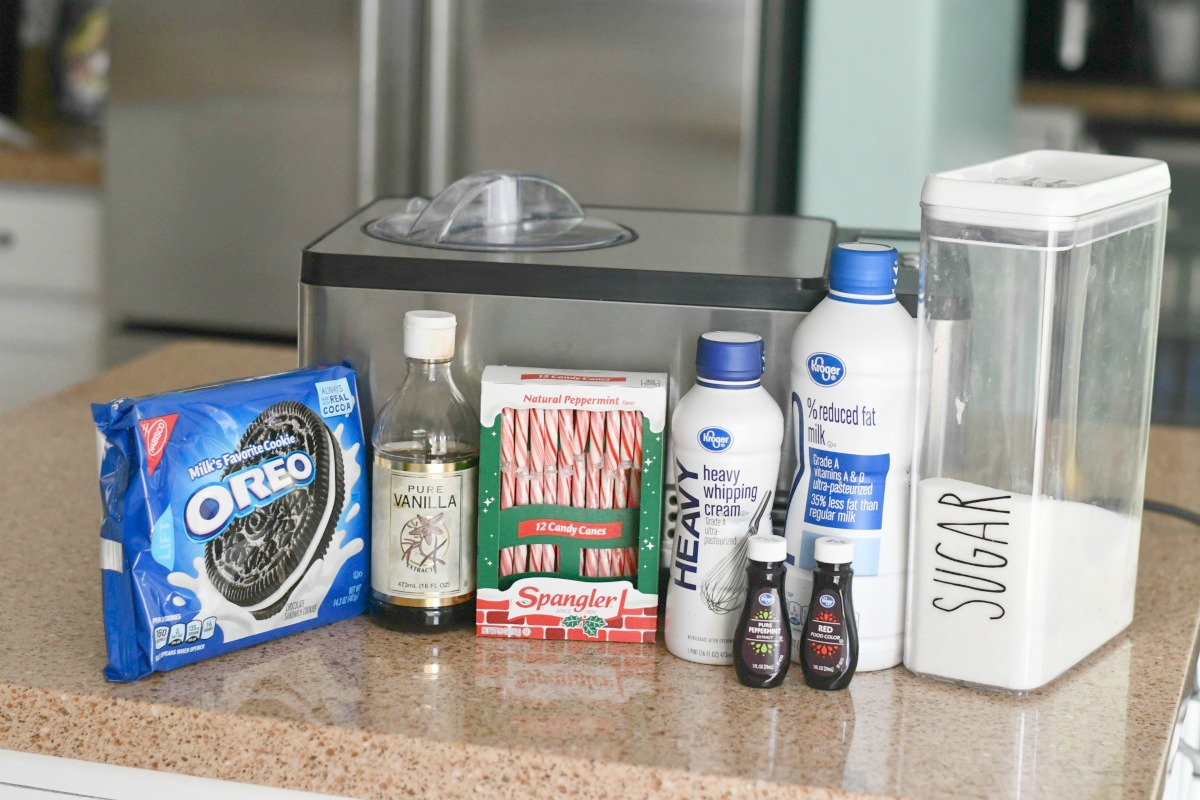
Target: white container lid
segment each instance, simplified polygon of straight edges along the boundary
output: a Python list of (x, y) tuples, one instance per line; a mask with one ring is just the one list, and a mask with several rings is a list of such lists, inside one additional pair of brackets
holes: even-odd
[(816, 540), (814, 548), (814, 557), (817, 562), (832, 564), (847, 564), (852, 562), (854, 553), (853, 541), (831, 537), (821, 537)]
[(771, 534), (755, 534), (748, 539), (748, 560), (765, 563), (785, 561), (787, 553), (786, 549), (787, 543), (785, 538)]
[[(1170, 176), (1166, 163), (1152, 159), (1084, 153), (1037, 150), (965, 168), (928, 175), (922, 191), (921, 203), (928, 213), (932, 211), (929, 207), (1045, 217), (1080, 217), (1170, 190)], [(953, 213), (932, 212), (936, 218), (954, 217)]]
[(428, 310), (414, 310), (406, 313), (404, 319), (404, 353), (406, 357), (424, 360), (446, 360), (453, 357), (455, 349), (456, 315), (447, 312)]

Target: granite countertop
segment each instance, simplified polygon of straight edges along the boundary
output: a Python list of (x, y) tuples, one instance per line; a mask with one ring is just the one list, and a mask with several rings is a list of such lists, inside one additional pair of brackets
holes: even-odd
[[(125, 685), (105, 683), (98, 555), (99, 506), (89, 402), (289, 368), (296, 356), (287, 348), (192, 342), (166, 348), (3, 417), (0, 439), (8, 459), (0, 489), (0, 530), (8, 545), (0, 571), (0, 748), (360, 797), (523, 797), (532, 795), (693, 797), (1158, 797), (1179, 702), (1188, 689), (1200, 611), (1200, 529), (1173, 518), (1147, 513), (1143, 530), (1135, 620), (1130, 628), (1047, 688), (1019, 699), (918, 679), (901, 668), (857, 676), (847, 692), (823, 693), (807, 689), (796, 672), (776, 691), (741, 688), (730, 668), (700, 666), (671, 657), (663, 646), (476, 639), (470, 631), (422, 637), (390, 633), (359, 617)], [(1200, 468), (1200, 432), (1160, 428), (1153, 433), (1148, 497), (1198, 507), (1193, 491)]]

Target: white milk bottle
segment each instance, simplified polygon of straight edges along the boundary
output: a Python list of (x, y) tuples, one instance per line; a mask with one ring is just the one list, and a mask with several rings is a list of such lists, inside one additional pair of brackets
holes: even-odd
[(797, 651), (811, 593), (815, 541), (827, 535), (850, 540), (854, 543), (855, 607), (860, 645), (858, 671), (885, 669), (900, 664), (902, 657), (908, 530), (909, 476), (913, 435), (916, 323), (896, 301), (897, 250), (880, 244), (853, 243), (836, 246), (831, 256), (829, 294), (801, 323), (792, 342), (791, 410), (798, 466), (790, 493), (786, 527), (788, 550), (785, 587), (793, 634), (793, 661), (799, 661)]
[(748, 536), (758, 533), (771, 534), (770, 512), (780, 466), (784, 419), (778, 406), (761, 384), (764, 361), (763, 338), (753, 334), (721, 331), (702, 334), (697, 345), (697, 384), (679, 400), (672, 418), (673, 465), (679, 503), (667, 589), (664, 640), (669, 651), (680, 658), (704, 664), (733, 664), (733, 638), (746, 593)]

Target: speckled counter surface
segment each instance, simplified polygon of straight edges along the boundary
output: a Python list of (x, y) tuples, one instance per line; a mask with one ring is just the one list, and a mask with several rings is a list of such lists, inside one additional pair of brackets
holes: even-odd
[[(1135, 620), (1132, 627), (1043, 691), (1018, 699), (918, 679), (901, 668), (858, 676), (845, 693), (808, 691), (797, 673), (779, 690), (761, 691), (740, 687), (729, 668), (699, 666), (671, 657), (663, 646), (484, 640), (464, 632), (417, 638), (390, 633), (359, 617), (126, 685), (107, 684), (100, 675), (105, 659), (101, 625), (94, 436), (86, 403), (291, 367), (295, 353), (283, 348), (195, 343), (169, 347), (51, 398), (3, 416), (0, 533), (6, 545), (0, 564), (0, 748), (360, 797), (846, 797), (1157, 797), (1177, 708), (1186, 689), (1200, 614), (1200, 529), (1170, 518), (1147, 513), (1143, 532)], [(1167, 429), (1154, 431), (1148, 497), (1198, 507), (1193, 491), (1200, 473), (1200, 433)]]

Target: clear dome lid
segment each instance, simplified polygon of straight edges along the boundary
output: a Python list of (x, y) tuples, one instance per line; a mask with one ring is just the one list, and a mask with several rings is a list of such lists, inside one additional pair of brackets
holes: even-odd
[(634, 239), (633, 231), (610, 221), (589, 216), (566, 190), (555, 182), (540, 176), (499, 171), (483, 171), (461, 178), (432, 199), (412, 198), (404, 211), (374, 220), (365, 226), (367, 233), (378, 238), (399, 243), (440, 248), (490, 251), (555, 251), (591, 249), (616, 245)]

